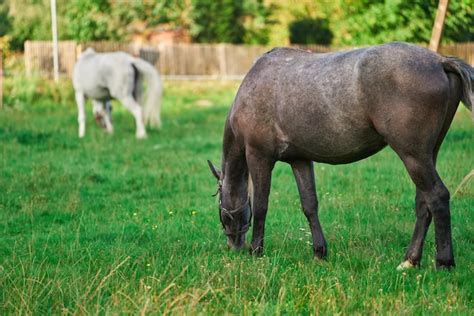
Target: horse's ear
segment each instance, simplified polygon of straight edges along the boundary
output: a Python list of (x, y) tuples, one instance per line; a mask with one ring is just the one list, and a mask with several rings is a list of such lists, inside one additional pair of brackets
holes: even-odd
[(217, 179), (218, 180), (220, 180), (221, 175), (221, 171), (218, 170), (210, 160), (207, 160), (209, 167), (212, 173)]

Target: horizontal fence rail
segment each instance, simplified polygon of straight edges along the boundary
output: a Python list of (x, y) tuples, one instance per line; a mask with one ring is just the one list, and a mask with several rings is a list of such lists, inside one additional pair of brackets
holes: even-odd
[[(100, 52), (124, 51), (143, 58), (153, 64), (159, 70), (161, 74), (170, 79), (240, 79), (245, 75), (257, 58), (272, 48), (271, 46), (253, 45), (213, 44), (164, 44), (153, 46), (114, 42), (93, 42), (77, 43), (73, 41), (60, 41), (59, 46), (59, 69), (62, 76), (71, 77), (74, 65), (77, 59), (86, 48), (91, 47)], [(27, 75), (37, 75), (45, 77), (53, 77), (52, 41), (25, 41), (25, 67)], [(451, 55), (461, 58), (470, 64), (474, 66), (474, 42), (444, 45), (440, 47), (439, 52), (444, 55)], [(344, 48), (340, 49), (317, 45), (304, 45), (299, 48), (319, 53), (323, 53), (351, 48)]]

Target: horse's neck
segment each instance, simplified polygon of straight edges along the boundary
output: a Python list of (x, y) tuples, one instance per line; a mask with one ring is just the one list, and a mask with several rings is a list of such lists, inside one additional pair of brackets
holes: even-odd
[(222, 169), (223, 173), (222, 184), (223, 194), (226, 195), (226, 200), (233, 205), (227, 206), (235, 208), (245, 203), (248, 197), (248, 169), (245, 157), (245, 152), (242, 145), (237, 140), (232, 130), (228, 119), (227, 118), (224, 130), (223, 149), (223, 158)]
[(222, 192), (225, 197), (223, 200), (230, 204), (225, 207), (236, 208), (240, 206), (245, 203), (248, 198), (249, 194), (248, 187), (248, 171), (246, 163), (244, 158), (237, 159), (233, 158), (226, 161), (224, 161), (223, 167)]

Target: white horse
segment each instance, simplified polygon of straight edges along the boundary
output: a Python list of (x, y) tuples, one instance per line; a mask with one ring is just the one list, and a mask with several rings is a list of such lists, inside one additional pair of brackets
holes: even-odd
[[(88, 48), (80, 57), (74, 67), (73, 82), (78, 110), (79, 138), (85, 137), (85, 104), (86, 98), (92, 99), (94, 116), (97, 122), (110, 133), (114, 133), (111, 118), (111, 99), (117, 99), (134, 115), (136, 123), (136, 138), (146, 138), (145, 124), (158, 128), (161, 127), (160, 113), (162, 92), (162, 84), (158, 72), (150, 63), (123, 52), (101, 53), (96, 53), (92, 48)], [(146, 104), (144, 100), (144, 82), (147, 87)]]

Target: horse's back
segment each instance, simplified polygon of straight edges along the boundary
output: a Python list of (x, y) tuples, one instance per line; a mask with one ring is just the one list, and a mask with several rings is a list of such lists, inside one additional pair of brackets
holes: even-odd
[(385, 138), (374, 125), (374, 116), (381, 121), (394, 119), (394, 115), (400, 112), (398, 107), (415, 106), (417, 102), (430, 100), (432, 96), (439, 95), (439, 88), (445, 84), (446, 77), (439, 62), (440, 56), (413, 45), (397, 43), (383, 45), (343, 52), (323, 54), (315, 54), (301, 50), (285, 48), (275, 49), (264, 55), (257, 61), (242, 83), (230, 114), (230, 122), (233, 130), (244, 138), (245, 142), (254, 146), (262, 147), (277, 154), (280, 159), (290, 159), (292, 155), (302, 155), (313, 160), (334, 163), (344, 163), (367, 157), (385, 146)]
[(96, 99), (107, 99), (112, 97), (116, 97), (120, 94), (128, 94), (132, 92), (134, 88), (135, 71), (132, 63), (133, 57), (123, 52), (113, 52), (111, 53), (90, 53), (81, 55), (74, 68), (73, 77), (73, 84), (76, 91), (82, 91), (89, 97)]

